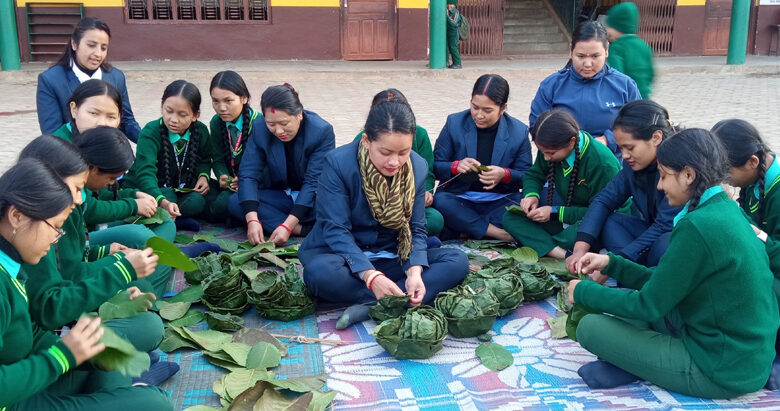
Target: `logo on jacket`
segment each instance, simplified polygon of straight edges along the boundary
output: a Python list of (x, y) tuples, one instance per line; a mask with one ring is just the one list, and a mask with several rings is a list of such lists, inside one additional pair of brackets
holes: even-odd
[(605, 103), (607, 108), (613, 108), (617, 106), (617, 104), (613, 101), (611, 102), (607, 102)]

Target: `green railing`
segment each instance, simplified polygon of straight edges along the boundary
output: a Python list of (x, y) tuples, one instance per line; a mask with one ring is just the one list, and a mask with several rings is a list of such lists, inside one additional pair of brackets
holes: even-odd
[(582, 8), (582, 0), (548, 0), (553, 9), (569, 32), (570, 35), (578, 22), (579, 15)]

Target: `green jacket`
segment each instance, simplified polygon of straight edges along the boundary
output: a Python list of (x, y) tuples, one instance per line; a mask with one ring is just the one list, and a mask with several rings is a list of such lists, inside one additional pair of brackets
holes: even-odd
[(662, 318), (673, 309), (677, 308), (685, 324), (681, 338), (697, 366), (714, 382), (725, 388), (742, 393), (754, 392), (762, 388), (768, 379), (775, 353), (774, 345), (780, 319), (776, 300), (772, 290), (772, 275), (763, 245), (743, 218), (738, 206), (721, 191), (682, 218), (673, 229), (668, 248), (657, 267), (648, 268), (611, 254), (609, 264), (602, 272), (634, 290), (608, 288), (591, 281), (581, 281), (575, 289), (574, 300), (589, 307), (622, 317), (652, 322)]
[[(122, 187), (135, 188), (151, 195), (159, 201), (163, 199), (161, 187), (157, 174), (162, 175), (158, 161), (158, 154), (162, 146), (160, 133), (162, 118), (147, 123), (141, 131), (137, 145), (135, 162), (122, 181)], [(208, 128), (198, 120), (197, 125), (199, 137), (198, 152), (199, 160), (196, 166), (195, 175), (190, 181), (185, 183), (185, 188), (193, 188), (198, 176), (210, 177), (213, 154), (213, 147)], [(169, 164), (169, 172), (171, 176), (177, 176), (179, 171), (176, 161), (172, 160)], [(174, 154), (170, 153), (173, 160)]]
[(107, 223), (127, 218), (137, 214), (137, 203), (134, 198), (121, 198), (115, 201), (103, 200), (94, 197), (92, 191), (85, 189), (87, 194), (84, 206), (84, 219), (87, 225), (95, 225), (103, 223)]
[[(579, 222), (584, 216), (590, 203), (595, 197), (612, 179), (620, 169), (619, 163), (608, 147), (594, 139), (587, 132), (581, 132), (586, 138), (580, 151), (577, 181), (571, 200), (571, 205), (559, 207), (558, 216), (560, 223), (571, 224)], [(547, 180), (547, 176), (550, 164), (544, 157), (542, 152), (538, 151), (534, 164), (525, 173), (523, 180), (523, 187), (524, 197), (534, 196), (538, 198)], [(560, 197), (565, 201), (567, 197), (570, 177), (564, 170), (561, 162), (556, 162), (554, 173), (555, 188)]]
[(69, 123), (65, 123), (52, 133), (53, 136), (59, 137), (69, 142), (73, 142), (74, 135), (73, 135), (72, 131), (69, 127)]
[[(4, 266), (0, 268), (0, 387), (0, 409), (4, 409), (28, 397), (45, 389), (71, 368), (77, 367), (75, 357), (58, 336), (51, 332), (45, 331), (31, 320), (26, 292), (23, 283), (27, 279), (23, 267), (13, 279)], [(20, 258), (13, 258), (16, 262), (21, 262)]]
[[(227, 157), (225, 151), (226, 148), (224, 138), (228, 135), (226, 123), (220, 119), (219, 115), (215, 114), (211, 119), (209, 127), (211, 134), (211, 142), (213, 146), (212, 150), (213, 154), (212, 168), (214, 175), (218, 178), (223, 175), (230, 175), (226, 162)], [(258, 116), (262, 116), (262, 114), (250, 108), (248, 126), (242, 125), (247, 131), (243, 137), (242, 142), (245, 149), (248, 137), (251, 132), (254, 121)], [(233, 178), (237, 176), (243, 154), (243, 149), (235, 158), (236, 169)], [(236, 143), (231, 139), (231, 147)], [(223, 135), (223, 129), (225, 134)]]
[(630, 77), (635, 81), (642, 97), (646, 99), (650, 98), (652, 89), (651, 86), (654, 78), (653, 55), (652, 49), (647, 43), (637, 36), (633, 34), (624, 34), (609, 45), (609, 54), (607, 60), (607, 64)]
[(96, 310), (102, 304), (137, 278), (136, 274), (131, 264), (121, 252), (108, 256), (110, 245), (86, 248), (86, 230), (83, 214), (83, 205), (76, 207), (64, 224), (62, 228), (66, 233), (36, 265), (23, 264), (28, 276), (27, 287), (30, 300), (30, 312), (35, 322), (47, 329), (54, 329), (79, 318), (82, 313)]
[(751, 223), (755, 225), (767, 233), (767, 239), (765, 245), (766, 251), (769, 257), (770, 267), (776, 278), (780, 279), (780, 187), (780, 175), (773, 181), (767, 183), (768, 189), (765, 189), (763, 203), (763, 208), (760, 220), (758, 213), (760, 206), (758, 198), (755, 195), (755, 183), (745, 188), (746, 197), (743, 210), (749, 218)]
[[(434, 162), (432, 146), (427, 131), (419, 125), (416, 128), (412, 150), (426, 160), (429, 169), (426, 179), (426, 190), (432, 193), (435, 186), (435, 176), (433, 170), (433, 164)], [(360, 131), (353, 141), (356, 141), (362, 138), (363, 131)]]

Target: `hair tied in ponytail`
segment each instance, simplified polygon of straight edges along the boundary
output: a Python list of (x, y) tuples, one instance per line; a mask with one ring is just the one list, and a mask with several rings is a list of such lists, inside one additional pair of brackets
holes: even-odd
[(387, 100), (391, 100), (393, 98), (393, 94), (388, 92), (387, 95)]
[(288, 88), (292, 91), (295, 91), (294, 87), (289, 83), (285, 82), (284, 84), (283, 82), (283, 86), (287, 87)]

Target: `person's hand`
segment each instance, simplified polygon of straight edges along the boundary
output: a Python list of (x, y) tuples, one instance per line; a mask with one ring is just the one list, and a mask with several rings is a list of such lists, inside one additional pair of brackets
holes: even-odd
[[(402, 296), (404, 295), (403, 291), (394, 282), (383, 275), (377, 275), (374, 279), (371, 285), (372, 285), (371, 292), (372, 290), (378, 300), (385, 296), (389, 295)], [(368, 280), (372, 277), (370, 275), (366, 275), (364, 279)]]
[(209, 191), (209, 185), (208, 178), (204, 176), (200, 176), (197, 181), (195, 187), (193, 188), (195, 192), (199, 193), (202, 195), (206, 195)]
[(481, 166), (480, 162), (475, 159), (471, 158), (464, 158), (458, 163), (457, 170), (458, 174), (462, 174), (471, 172), (475, 172), (477, 171), (476, 167)]
[(601, 272), (609, 263), (610, 259), (609, 255), (604, 255), (590, 252), (582, 256), (576, 264), (576, 272), (588, 274), (592, 273), (596, 271)]
[(160, 204), (160, 206), (166, 210), (172, 218), (173, 219), (175, 220), (175, 218), (181, 216), (181, 214), (177, 203), (172, 202), (166, 199), (163, 199)]
[(590, 246), (587, 242), (583, 241), (577, 241), (574, 246), (572, 253), (566, 260), (566, 270), (573, 274), (576, 274), (576, 265), (577, 261), (589, 251)]
[(410, 297), (409, 303), (412, 307), (419, 306), (422, 302), (426, 293), (425, 286), (421, 276), (422, 272), (422, 267), (418, 265), (410, 267), (406, 272), (407, 278), (405, 284), (407, 293)]
[(608, 146), (608, 140), (605, 135), (604, 137), (603, 135), (601, 136), (595, 137), (595, 139), (606, 146)]
[(126, 252), (125, 256), (134, 268), (138, 279), (144, 278), (150, 275), (155, 271), (159, 257), (154, 253), (152, 248), (148, 248), (141, 250), (130, 249)]
[(253, 222), (248, 222), (247, 229), (247, 239), (252, 245), (256, 245), (266, 241), (264, 237), (262, 225), (257, 220), (251, 221)]
[(539, 198), (534, 196), (530, 196), (522, 199), (520, 203), (521, 208), (526, 214), (526, 215), (530, 214), (533, 210), (537, 208), (539, 204)]
[(238, 177), (234, 177), (230, 182), (229, 186), (231, 190), (236, 191), (238, 190)]
[(284, 227), (280, 225), (273, 231), (269, 237), (268, 241), (273, 242), (276, 246), (286, 243), (289, 239), (291, 232)]
[(503, 178), (505, 177), (506, 173), (505, 169), (501, 167), (490, 165), (492, 166), (488, 166), (489, 171), (483, 171), (479, 173), (479, 179), (482, 184), (484, 184), (484, 190), (490, 190), (500, 183)]
[(151, 217), (157, 210), (157, 201), (151, 196), (146, 195), (143, 197), (137, 197), (135, 201), (137, 206), (137, 214), (144, 217)]
[(130, 293), (129, 298), (131, 301), (142, 294), (141, 290), (136, 286), (133, 286), (128, 288), (127, 289), (126, 291)]
[(99, 317), (90, 318), (85, 316), (79, 320), (67, 334), (62, 337), (62, 342), (66, 345), (73, 355), (78, 365), (100, 353), (105, 349), (105, 345), (99, 342), (104, 330), (100, 327), (101, 321)]
[(429, 207), (432, 205), (433, 199), (433, 195), (431, 192), (427, 191), (425, 193), (425, 207)]
[(221, 175), (219, 178), (219, 187), (222, 189), (227, 189), (227, 184), (229, 177), (228, 175)]
[(549, 221), (552, 209), (552, 206), (543, 206), (541, 207), (537, 207), (529, 213), (527, 213), (527, 217), (533, 221), (541, 223)]
[(119, 243), (114, 242), (110, 244), (109, 251), (109, 255), (112, 255), (118, 252), (123, 251), (127, 251), (128, 247), (124, 245)]
[(570, 304), (574, 304), (575, 303), (574, 298), (574, 290), (580, 281), (575, 279), (576, 280), (571, 280), (568, 285), (568, 299)]
[(590, 272), (589, 276), (592, 280), (602, 285), (606, 282), (609, 277), (609, 276), (603, 274), (599, 271), (595, 271), (591, 273)]
[[(148, 198), (152, 200), (155, 200), (155, 198), (149, 194), (146, 193), (141, 191), (137, 191), (136, 194), (136, 199), (141, 199)], [(156, 205), (156, 200), (155, 203)]]
[(767, 233), (762, 230), (756, 226), (752, 224), (751, 225), (751, 226), (753, 230), (756, 235), (761, 241), (765, 243), (767, 238)]

